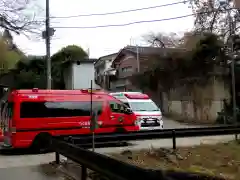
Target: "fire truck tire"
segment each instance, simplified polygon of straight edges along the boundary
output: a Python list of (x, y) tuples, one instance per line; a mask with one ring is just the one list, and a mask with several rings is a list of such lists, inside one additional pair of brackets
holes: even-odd
[(119, 146), (128, 146), (128, 142), (126, 141), (121, 141), (117, 144), (119, 144)]
[(51, 134), (47, 133), (41, 133), (37, 135), (34, 140), (31, 146), (31, 149), (35, 152), (41, 153), (45, 153), (49, 151), (50, 151), (50, 141), (45, 140), (49, 138), (47, 137), (51, 137)]
[[(127, 146), (128, 144), (128, 142), (126, 141), (119, 141), (116, 143), (120, 146)], [(118, 133), (124, 133), (127, 131), (123, 128), (117, 128), (115, 132)]]

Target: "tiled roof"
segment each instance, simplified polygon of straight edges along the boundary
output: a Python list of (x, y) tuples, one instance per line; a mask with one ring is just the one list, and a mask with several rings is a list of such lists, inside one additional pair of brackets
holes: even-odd
[(99, 62), (105, 61), (109, 58), (115, 58), (116, 57), (118, 53), (114, 53), (110, 54), (103, 56), (99, 58), (95, 61), (95, 65), (100, 64), (102, 64)]
[(169, 53), (170, 52), (182, 51), (185, 49), (179, 48), (167, 48), (153, 47), (149, 47), (133, 46), (126, 46), (126, 47), (122, 49), (125, 50), (130, 51), (136, 53), (137, 53), (137, 50), (139, 54), (150, 55), (159, 55), (157, 54), (161, 55), (165, 52)]
[(182, 48), (168, 48), (150, 47), (132, 46), (127, 46), (122, 49), (121, 49), (116, 57), (113, 62), (117, 62), (125, 53), (132, 53), (136, 55), (138, 51), (139, 55), (139, 57), (144, 56), (160, 56), (158, 55), (165, 56), (167, 54), (177, 52), (182, 52), (186, 50)]

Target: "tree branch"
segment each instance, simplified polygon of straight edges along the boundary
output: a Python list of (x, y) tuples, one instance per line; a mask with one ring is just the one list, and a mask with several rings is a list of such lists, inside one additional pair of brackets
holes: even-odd
[(33, 31), (35, 35), (38, 30), (40, 34), (39, 27), (45, 22), (42, 20), (38, 20), (37, 21), (35, 12), (30, 12), (29, 8), (34, 11), (33, 6), (31, 6), (31, 2), (35, 6), (34, 0), (2, 0), (0, 3), (0, 28), (2, 28), (13, 32), (17, 34), (23, 33), (33, 33)]

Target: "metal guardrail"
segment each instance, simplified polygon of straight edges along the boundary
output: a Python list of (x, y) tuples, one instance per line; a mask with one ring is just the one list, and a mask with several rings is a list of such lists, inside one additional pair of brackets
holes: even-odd
[[(235, 125), (231, 125), (229, 126), (206, 127), (196, 128), (192, 128), (170, 129), (157, 130), (147, 131), (139, 131), (131, 132), (117, 133), (95, 134), (95, 142), (98, 143), (116, 142), (123, 141), (133, 141), (156, 139), (172, 139), (173, 143), (173, 147), (176, 146), (176, 138), (190, 137), (211, 136), (221, 135), (240, 134), (240, 125), (234, 126)], [(70, 136), (65, 139), (66, 141), (80, 146), (86, 144), (91, 144), (92, 142), (92, 135), (84, 135), (78, 136), (80, 135), (76, 136)]]
[[(60, 139), (57, 137), (49, 137), (51, 142), (52, 149), (56, 152), (56, 162), (59, 163), (59, 153), (66, 157), (82, 165), (81, 176), (82, 180), (87, 180), (87, 168), (88, 168), (112, 180), (131, 180), (135, 179), (142, 180), (181, 180), (185, 179), (192, 180), (204, 180), (208, 179), (215, 180), (223, 180), (223, 178), (206, 176), (207, 175), (188, 173), (180, 172), (166, 171), (143, 169), (111, 158), (82, 148), (81, 149), (81, 145), (92, 142), (92, 135), (85, 135), (81, 136), (75, 136), (71, 137), (73, 141), (70, 143)], [(231, 125), (232, 126), (223, 126), (203, 128), (191, 128), (175, 129), (171, 129), (148, 131), (129, 132), (125, 133), (105, 134), (101, 134), (95, 135), (95, 142), (123, 141), (139, 140), (173, 138), (173, 149), (176, 149), (176, 137), (180, 138), (185, 137), (208, 136), (221, 135), (236, 134), (240, 133), (240, 125), (235, 126)]]
[(171, 171), (165, 171), (157, 170), (145, 169), (122, 162), (101, 154), (96, 153), (88, 150), (83, 149), (75, 145), (71, 144), (65, 142), (55, 138), (51, 138), (51, 143), (53, 150), (62, 155), (72, 160), (81, 165), (81, 180), (87, 180), (87, 168), (92, 170), (99, 174), (112, 180), (132, 180), (136, 179), (141, 180), (181, 180), (185, 179), (190, 180), (204, 180), (208, 179), (215, 180), (224, 180), (223, 178), (217, 177), (213, 177), (205, 175), (194, 173), (177, 172)]

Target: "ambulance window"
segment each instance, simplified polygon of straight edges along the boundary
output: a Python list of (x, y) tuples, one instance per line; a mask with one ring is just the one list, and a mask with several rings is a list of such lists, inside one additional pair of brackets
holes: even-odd
[(124, 113), (126, 110), (127, 106), (122, 103), (116, 102), (117, 101), (112, 101), (108, 104), (110, 104), (111, 111), (117, 113)]

